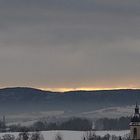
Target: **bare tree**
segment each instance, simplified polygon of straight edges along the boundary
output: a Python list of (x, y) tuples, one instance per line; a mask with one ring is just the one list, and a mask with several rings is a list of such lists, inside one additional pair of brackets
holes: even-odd
[(83, 137), (83, 140), (96, 140), (97, 135), (96, 137), (95, 132), (91, 131), (89, 131), (87, 132), (86, 133)]
[(61, 134), (59, 133), (57, 133), (55, 137), (55, 140), (63, 140), (63, 138)]

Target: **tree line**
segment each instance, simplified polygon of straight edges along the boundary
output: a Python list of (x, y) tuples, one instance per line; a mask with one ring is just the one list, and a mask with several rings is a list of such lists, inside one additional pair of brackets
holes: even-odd
[[(0, 132), (10, 131), (13, 132), (31, 131), (39, 131), (56, 130), (69, 130), (84, 131), (88, 131), (92, 130), (93, 126), (91, 125), (93, 125), (91, 120), (86, 118), (71, 118), (67, 120), (62, 122), (52, 122), (42, 121), (38, 121), (29, 126), (21, 126), (20, 124), (18, 125), (12, 125), (8, 126), (2, 121), (0, 121)], [(130, 117), (121, 117), (119, 118), (103, 118), (99, 119), (94, 122), (94, 129), (97, 130), (122, 130), (129, 129)]]
[(14, 132), (29, 131), (41, 131), (56, 130), (69, 130), (84, 131), (88, 131), (92, 129), (92, 121), (88, 120), (90, 119), (80, 118), (70, 118), (69, 120), (62, 122), (52, 122), (48, 123), (47, 121), (38, 121), (33, 124), (33, 125), (25, 127), (26, 126), (17, 125), (13, 125), (9, 126), (9, 131)]
[(16, 138), (15, 135), (11, 134), (6, 134), (0, 137), (0, 140), (44, 140), (44, 139), (43, 135), (39, 132), (34, 132), (30, 133), (26, 131), (22, 131), (24, 132), (20, 132)]
[(118, 118), (111, 118), (113, 119), (108, 118), (104, 118), (98, 119), (95, 123), (95, 129), (100, 130), (124, 130), (129, 129), (130, 117), (122, 117)]

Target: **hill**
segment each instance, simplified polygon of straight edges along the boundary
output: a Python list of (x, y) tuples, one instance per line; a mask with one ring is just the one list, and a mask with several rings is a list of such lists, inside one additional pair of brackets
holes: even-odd
[(16, 113), (21, 114), (21, 113), (25, 115), (25, 113), (31, 114), (35, 117), (39, 116), (39, 112), (40, 113), (42, 117), (49, 116), (55, 116), (59, 115), (64, 117), (75, 116), (93, 117), (97, 117), (98, 114), (103, 116), (107, 113), (113, 116), (113, 112), (115, 113), (117, 109), (120, 113), (121, 109), (123, 109), (122, 112), (126, 112), (128, 108), (127, 106), (131, 106), (135, 104), (136, 100), (139, 104), (140, 100), (140, 90), (134, 90), (130, 89), (124, 90), (113, 90), (91, 91), (75, 91), (60, 93), (61, 92), (56, 92), (44, 91), (36, 89), (30, 88), (22, 88), (17, 87), (15, 88), (10, 88), (0, 89), (0, 113), (8, 115), (8, 114), (12, 114)]

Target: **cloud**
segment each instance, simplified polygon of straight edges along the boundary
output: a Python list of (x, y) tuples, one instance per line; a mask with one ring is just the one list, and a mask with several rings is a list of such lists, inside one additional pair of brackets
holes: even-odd
[(140, 67), (139, 63), (140, 49), (139, 33), (140, 15), (140, 2), (137, 0), (132, 1), (130, 0), (86, 0), (88, 1), (80, 0), (35, 0), (12, 0), (2, 0), (0, 3), (0, 65), (1, 63), (0, 82), (1, 86), (28, 86), (56, 88), (60, 87), (60, 88), (95, 87), (113, 87), (135, 85), (137, 86), (140, 82), (138, 78), (140, 73), (139, 72)]

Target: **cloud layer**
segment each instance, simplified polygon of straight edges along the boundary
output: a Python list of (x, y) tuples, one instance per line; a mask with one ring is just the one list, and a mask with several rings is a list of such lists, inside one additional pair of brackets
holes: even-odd
[(140, 82), (139, 78), (140, 74), (140, 25), (140, 4), (139, 0), (86, 0), (23, 0), (0, 0), (0, 64), (1, 68), (0, 77), (0, 86), (30, 86), (44, 88), (111, 88), (128, 87), (132, 88), (139, 87)]

